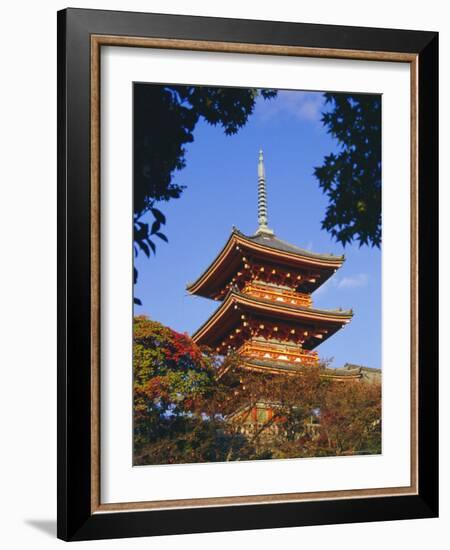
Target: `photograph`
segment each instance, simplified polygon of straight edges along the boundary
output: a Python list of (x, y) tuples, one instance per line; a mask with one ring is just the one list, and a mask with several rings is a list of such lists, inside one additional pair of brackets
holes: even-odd
[(66, 541), (279, 528), (436, 517), (438, 513), (437, 322), (437, 129), (438, 37), (435, 31), (307, 22), (218, 17), (68, 8), (58, 14), (58, 537)]
[(444, 1), (410, 6), (383, 0), (372, 6), (356, 0), (312, 2), (253, 2), (80, 0), (70, 8), (60, 0), (4, 4), (3, 47), (2, 180), (2, 356), (5, 379), (2, 396), (2, 536), (4, 549), (52, 550), (63, 543), (83, 542), (83, 550), (100, 549), (205, 550), (303, 548), (359, 550), (446, 548), (450, 535), (449, 469), (445, 467), (450, 448), (449, 368), (441, 368), (450, 303), (446, 247), (450, 230), (450, 163), (438, 159), (450, 146), (450, 104), (450, 33)]
[(133, 364), (122, 366), (133, 370), (133, 466), (336, 457), (382, 454), (382, 353), (381, 330), (382, 301), (381, 272), (382, 253), (382, 94), (319, 91), (133, 82), (133, 297)]

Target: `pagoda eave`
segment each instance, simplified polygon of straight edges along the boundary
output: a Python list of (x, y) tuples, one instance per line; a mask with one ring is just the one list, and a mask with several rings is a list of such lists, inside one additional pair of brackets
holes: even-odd
[(321, 335), (319, 340), (310, 340), (306, 348), (311, 350), (349, 322), (352, 317), (352, 311), (328, 311), (271, 302), (235, 292), (230, 292), (227, 297), (210, 317), (192, 336), (195, 343), (214, 347), (225, 338), (225, 336), (245, 322), (246, 316), (257, 318), (262, 322), (266, 319), (274, 323), (285, 323), (293, 327), (319, 327), (326, 328), (325, 333)]
[(187, 285), (187, 290), (190, 294), (194, 294), (213, 299), (242, 267), (242, 258), (248, 256), (260, 261), (289, 269), (310, 270), (319, 272), (320, 276), (315, 282), (309, 283), (311, 293), (325, 282), (335, 271), (341, 267), (344, 261), (344, 256), (338, 256), (315, 254), (305, 250), (299, 249), (274, 237), (256, 236), (248, 237), (234, 229), (226, 244), (213, 262), (195, 282)]
[[(291, 376), (300, 376), (305, 374), (311, 372), (311, 367), (279, 361), (265, 361), (252, 358), (243, 357), (241, 362), (238, 367), (248, 371), (269, 374)], [(321, 378), (337, 381), (361, 380), (363, 376), (360, 369), (354, 369), (346, 371), (343, 369), (332, 369), (324, 367), (319, 369), (318, 373)], [(229, 367), (218, 373), (218, 379), (222, 378), (229, 370)]]
[[(311, 371), (311, 367), (299, 366), (281, 362), (276, 362), (260, 361), (253, 359), (246, 360), (245, 357), (240, 367), (249, 370), (257, 372), (264, 372), (268, 374), (280, 374), (294, 376), (300, 376)], [(321, 378), (330, 379), (337, 381), (359, 380), (363, 377), (359, 371), (338, 372), (342, 370), (340, 369), (320, 368), (318, 372)]]

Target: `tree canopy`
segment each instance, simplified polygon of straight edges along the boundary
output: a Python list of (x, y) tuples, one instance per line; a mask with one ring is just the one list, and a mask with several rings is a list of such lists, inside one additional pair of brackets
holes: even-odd
[[(201, 118), (213, 126), (221, 126), (226, 135), (232, 135), (245, 125), (255, 106), (256, 99), (259, 95), (267, 99), (275, 96), (276, 92), (272, 90), (260, 90), (252, 88), (225, 88), (201, 86), (161, 85), (137, 83), (134, 87), (134, 106), (133, 110), (134, 134), (133, 152), (134, 208), (134, 251), (136, 256), (140, 250), (148, 256), (156, 250), (155, 237), (168, 241), (161, 228), (166, 222), (165, 214), (155, 205), (180, 197), (185, 186), (173, 183), (173, 174), (186, 166), (186, 145), (194, 141), (194, 128)], [(152, 221), (148, 222), (143, 220), (144, 214), (151, 213)], [(134, 273), (135, 283), (138, 275), (136, 269)]]
[[(320, 367), (308, 369), (300, 376), (283, 376), (246, 371), (239, 367), (239, 356), (219, 357), (210, 350), (199, 348), (190, 338), (143, 316), (135, 317), (133, 366), (134, 370), (134, 461), (135, 465), (266, 459), (377, 453), (381, 452), (381, 384), (360, 382), (334, 382), (320, 377)], [(260, 401), (273, 403), (274, 415), (262, 422), (256, 432), (248, 433), (244, 429), (248, 415), (235, 415), (236, 411), (251, 407)], [(280, 437), (271, 437), (273, 424), (278, 424)]]
[(325, 101), (332, 109), (323, 114), (322, 120), (328, 131), (338, 142), (340, 150), (338, 154), (331, 153), (325, 157), (322, 165), (315, 168), (314, 173), (323, 192), (327, 194), (329, 201), (322, 227), (344, 246), (355, 240), (362, 244), (380, 247), (381, 241), (381, 95), (359, 94), (325, 93)]
[(134, 348), (133, 359), (134, 379), (133, 384), (134, 464), (160, 464), (222, 461), (230, 458), (231, 448), (242, 457), (253, 457), (254, 450), (240, 435), (226, 434), (222, 429), (224, 420), (223, 412), (227, 397), (222, 384), (218, 383), (216, 377), (218, 364), (214, 355), (200, 349), (190, 338), (143, 316), (137, 316), (134, 321)]

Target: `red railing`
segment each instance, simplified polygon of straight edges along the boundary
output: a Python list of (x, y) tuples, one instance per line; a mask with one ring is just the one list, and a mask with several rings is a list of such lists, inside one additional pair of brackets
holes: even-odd
[(258, 285), (253, 283), (249, 283), (244, 287), (243, 292), (255, 297), (286, 304), (287, 305), (294, 305), (304, 307), (311, 307), (312, 303), (311, 296), (308, 294), (297, 292), (293, 290), (281, 288), (278, 288), (266, 285)]
[(282, 362), (304, 366), (313, 366), (317, 365), (319, 360), (317, 352), (305, 350), (297, 346), (249, 341), (238, 348), (237, 353), (244, 356), (264, 360)]

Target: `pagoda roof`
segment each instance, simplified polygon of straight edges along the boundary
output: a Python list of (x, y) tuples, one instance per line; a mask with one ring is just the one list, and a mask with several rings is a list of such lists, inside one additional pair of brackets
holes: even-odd
[[(246, 369), (260, 372), (264, 372), (274, 374), (297, 375), (301, 375), (308, 372), (312, 369), (318, 369), (319, 375), (324, 378), (339, 380), (350, 380), (361, 379), (363, 376), (360, 368), (347, 369), (341, 368), (334, 369), (325, 367), (316, 367), (297, 365), (288, 362), (247, 357), (243, 357), (240, 367)], [(220, 378), (228, 372), (229, 368), (218, 372), (218, 378)]]
[(257, 233), (251, 236), (246, 236), (237, 229), (233, 229), (233, 233), (240, 236), (241, 238), (252, 242), (253, 243), (268, 247), (280, 251), (296, 255), (304, 258), (321, 262), (332, 262), (334, 266), (337, 262), (341, 266), (345, 258), (343, 255), (339, 256), (330, 254), (315, 253), (292, 244), (277, 237), (273, 234)]
[(241, 251), (263, 260), (282, 266), (294, 268), (313, 269), (321, 272), (322, 276), (315, 285), (311, 284), (311, 291), (315, 290), (331, 276), (335, 270), (341, 267), (345, 259), (343, 255), (337, 256), (330, 254), (320, 254), (311, 252), (298, 247), (278, 238), (276, 235), (259, 232), (252, 236), (245, 235), (234, 227), (229, 239), (213, 261), (196, 281), (187, 285), (187, 290), (192, 294), (210, 297), (225, 286), (238, 270), (241, 264)]
[(360, 379), (362, 375), (360, 369), (336, 369), (316, 367), (307, 367), (286, 362), (252, 358), (243, 358), (243, 362), (242, 367), (252, 370), (269, 371), (273, 373), (294, 374), (301, 374), (309, 371), (313, 368), (319, 368), (319, 375), (324, 378), (340, 379)]
[(288, 322), (293, 326), (316, 325), (328, 327), (328, 333), (323, 335), (323, 339), (313, 345), (311, 349), (317, 346), (351, 320), (353, 315), (352, 311), (336, 310), (322, 310), (283, 303), (273, 302), (258, 298), (232, 290), (212, 315), (192, 336), (193, 341), (200, 345), (216, 346), (232, 328), (241, 323), (241, 315), (245, 312), (258, 315), (261, 319), (266, 318), (279, 322)]

